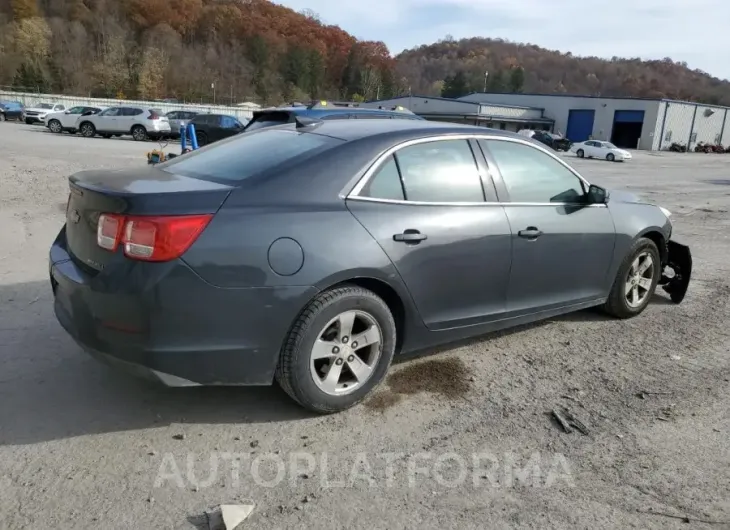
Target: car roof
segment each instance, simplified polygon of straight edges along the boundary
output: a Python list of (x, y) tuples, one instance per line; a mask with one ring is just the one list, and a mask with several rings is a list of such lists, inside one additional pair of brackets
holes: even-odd
[(354, 120), (324, 120), (311, 130), (316, 133), (333, 137), (348, 141), (383, 135), (390, 135), (397, 136), (401, 139), (418, 138), (426, 136), (433, 136), (455, 134), (473, 134), (478, 133), (517, 138), (525, 141), (525, 137), (511, 132), (463, 124), (436, 122), (424, 120), (395, 120), (388, 118), (382, 119)]
[(400, 116), (421, 121), (424, 119), (408, 111), (402, 111), (386, 109), (340, 106), (319, 106), (315, 107), (314, 106), (286, 106), (261, 109), (254, 112), (255, 115), (278, 112), (287, 112), (299, 116), (321, 117), (339, 114), (365, 114), (389, 116)]

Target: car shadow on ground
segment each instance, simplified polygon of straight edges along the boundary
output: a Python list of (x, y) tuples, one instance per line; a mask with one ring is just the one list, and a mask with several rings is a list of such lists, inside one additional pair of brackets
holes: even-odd
[[(88, 435), (163, 427), (175, 424), (238, 424), (289, 422), (311, 418), (313, 414), (298, 406), (276, 385), (265, 387), (221, 387), (169, 388), (119, 372), (89, 357), (67, 335), (55, 319), (50, 287), (45, 281), (0, 286), (0, 393), (0, 445), (31, 444)], [(580, 321), (602, 320), (610, 318), (593, 309), (498, 332), (482, 337), (398, 357), (398, 363), (442, 352), (470, 344), (487, 343), (494, 338), (546, 325), (560, 319)]]
[(276, 385), (268, 387), (219, 387), (169, 388), (122, 373), (92, 359), (75, 344), (57, 322), (53, 312), (50, 286), (43, 281), (0, 287), (0, 425), (0, 445), (31, 444), (85, 435), (153, 428), (174, 424), (238, 424), (292, 421), (313, 417), (310, 413), (298, 406)]

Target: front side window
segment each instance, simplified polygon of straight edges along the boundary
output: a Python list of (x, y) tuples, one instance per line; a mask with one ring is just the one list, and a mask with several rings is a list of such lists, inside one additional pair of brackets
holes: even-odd
[(582, 202), (585, 196), (585, 192), (582, 181), (564, 165), (550, 155), (535, 147), (516, 142), (500, 140), (480, 140), (481, 144), (489, 150), (497, 165), (512, 202), (526, 203), (577, 202)]
[(221, 117), (221, 127), (227, 129), (233, 129), (241, 127), (241, 125), (238, 120), (231, 116), (225, 115)]
[(477, 165), (467, 140), (440, 140), (409, 146), (398, 150), (395, 155), (399, 167), (405, 193), (406, 200), (425, 202), (484, 202), (485, 198)]
[(85, 111), (85, 107), (74, 107), (70, 109), (69, 109), (68, 113), (73, 115), (78, 114), (80, 114)]

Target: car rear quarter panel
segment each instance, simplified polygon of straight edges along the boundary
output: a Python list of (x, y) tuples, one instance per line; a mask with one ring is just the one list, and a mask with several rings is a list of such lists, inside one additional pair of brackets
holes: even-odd
[[(652, 240), (656, 233), (660, 235), (665, 244), (671, 234), (671, 223), (658, 207), (648, 204), (613, 201), (609, 200), (609, 207), (613, 217), (616, 230), (616, 239), (614, 257), (608, 278), (610, 283), (606, 289), (610, 288), (621, 264), (635, 240), (648, 235)], [(659, 249), (663, 262), (666, 258), (666, 250), (662, 244)]]

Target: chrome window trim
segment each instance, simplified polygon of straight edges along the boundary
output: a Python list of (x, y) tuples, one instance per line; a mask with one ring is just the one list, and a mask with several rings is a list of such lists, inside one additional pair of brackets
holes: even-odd
[[(575, 176), (585, 185), (587, 190), (591, 184), (575, 170), (559, 157), (555, 155), (543, 147), (524, 140), (520, 138), (507, 137), (498, 135), (471, 133), (473, 134), (442, 135), (408, 140), (389, 148), (380, 154), (370, 166), (345, 198), (352, 200), (401, 204), (451, 206), (482, 206), (486, 205), (539, 206), (556, 206), (577, 205), (581, 203), (528, 203), (506, 202), (429, 202), (383, 199), (364, 197), (359, 195), (374, 175), (378, 171), (388, 158), (399, 150), (413, 145), (448, 140), (476, 141), (483, 140), (507, 141), (521, 144), (533, 148), (542, 152), (558, 162)], [(585, 205), (584, 206), (606, 206), (607, 205)]]
[(507, 206), (526, 207), (533, 207), (537, 206), (546, 207), (575, 206), (580, 206), (584, 208), (606, 208), (607, 204), (588, 204), (560, 202), (544, 203), (534, 202), (536, 203), (526, 202), (433, 202), (386, 199), (356, 196), (348, 196), (346, 200), (402, 205), (425, 206), (443, 206), (466, 207), (475, 207), (496, 206), (503, 207)]

